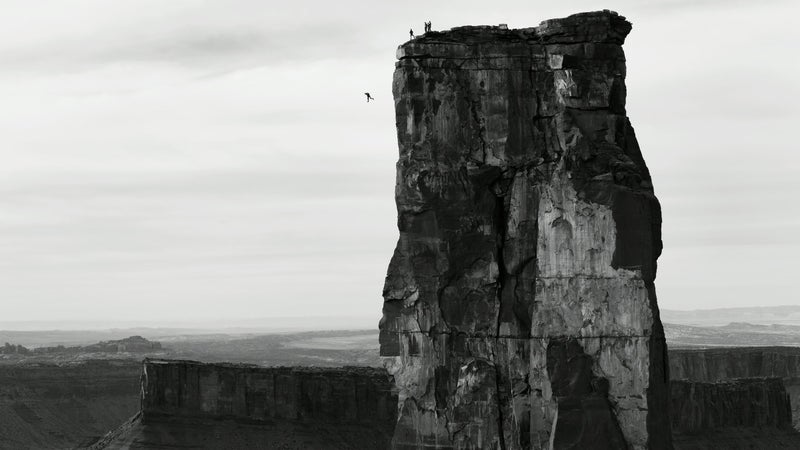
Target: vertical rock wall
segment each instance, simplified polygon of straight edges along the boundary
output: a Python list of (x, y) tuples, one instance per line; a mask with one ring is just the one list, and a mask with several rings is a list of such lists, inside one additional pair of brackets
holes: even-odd
[(463, 27), (427, 34), (400, 46), (393, 85), (399, 148), (396, 193), (400, 236), (385, 282), (380, 352), (399, 389), (400, 413), (393, 441), (393, 448), (569, 449), (671, 448), (669, 429), (666, 348), (654, 291), (656, 260), (661, 251), (660, 208), (625, 109), (625, 60), (621, 45), (632, 26), (622, 16), (606, 11), (547, 21), (535, 28), (510, 30), (500, 27)]
[(687, 434), (698, 434), (710, 429), (727, 427), (738, 428), (747, 427), (764, 428), (769, 427), (790, 429), (792, 425), (792, 417), (789, 397), (780, 378), (753, 378), (714, 383), (707, 383), (684, 381), (673, 381), (671, 388), (671, 407), (675, 413), (672, 417), (673, 432)]
[(725, 381), (738, 378), (759, 377), (780, 377), (786, 380), (800, 379), (800, 348), (788, 347), (722, 347), (720, 348), (688, 349), (680, 349), (671, 351), (669, 355), (669, 362), (672, 379), (678, 380), (683, 379), (692, 381), (709, 382)]
[(396, 396), (393, 392), (390, 378), (384, 370), (370, 367), (321, 368), (305, 367), (275, 367), (265, 368), (245, 365), (225, 364), (209, 364), (190, 361), (153, 360), (145, 359), (142, 377), (142, 414), (145, 421), (157, 421), (164, 418), (205, 418), (220, 419), (227, 418), (252, 422), (268, 422), (276, 420), (301, 421), (330, 424), (352, 424), (369, 426), (388, 436), (396, 417)]
[(800, 431), (800, 348), (788, 347), (765, 347), (733, 348), (686, 349), (671, 350), (669, 354), (670, 375), (673, 380), (684, 380), (710, 383), (750, 377), (781, 377), (790, 398), (794, 428)]

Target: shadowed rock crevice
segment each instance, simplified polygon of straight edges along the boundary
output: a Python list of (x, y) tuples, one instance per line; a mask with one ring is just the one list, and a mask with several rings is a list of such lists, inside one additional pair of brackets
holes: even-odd
[[(380, 325), (381, 354), (398, 387), (401, 406), (393, 448), (483, 448), (532, 449), (603, 445), (589, 448), (671, 448), (669, 431), (666, 350), (653, 287), (657, 258), (661, 251), (660, 212), (648, 171), (625, 113), (625, 59), (621, 45), (632, 26), (622, 17), (607, 10), (543, 22), (539, 27), (514, 30), (497, 27), (460, 27), (444, 32), (430, 32), (399, 47), (393, 86), (399, 149), (396, 197), (400, 237), (386, 277), (384, 312)], [(554, 390), (557, 379), (575, 369), (586, 381), (579, 392)]]

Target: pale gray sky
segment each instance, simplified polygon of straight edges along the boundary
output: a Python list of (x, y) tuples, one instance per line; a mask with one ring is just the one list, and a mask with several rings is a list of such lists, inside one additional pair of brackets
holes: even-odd
[[(663, 205), (665, 250), (659, 264), (658, 293), (662, 308), (683, 309), (800, 303), (793, 285), (800, 245), (800, 159), (793, 136), (800, 122), (800, 61), (797, 57), (800, 8), (796, 1), (555, 1), (433, 2), (201, 0), (56, 0), (50, 1), (4, 0), (0, 6), (0, 293), (3, 320), (207, 320), (291, 316), (380, 316), (382, 283), (397, 236), (393, 189), (397, 149), (391, 88), (396, 46), (428, 19), (436, 30), (466, 24), (537, 25), (541, 20), (602, 8), (617, 10), (635, 24), (625, 46), (628, 60), (628, 110)], [(365, 104), (364, 91), (370, 91), (377, 101)]]

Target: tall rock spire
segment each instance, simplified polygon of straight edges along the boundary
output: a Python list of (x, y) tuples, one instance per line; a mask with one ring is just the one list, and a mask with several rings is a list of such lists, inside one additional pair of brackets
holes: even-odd
[(622, 17), (608, 10), (545, 21), (539, 27), (513, 30), (503, 27), (471, 26), (430, 33), (399, 46), (393, 86), (399, 147), (396, 193), (400, 237), (386, 277), (380, 344), (386, 367), (394, 374), (400, 397), (400, 413), (393, 441), (395, 449), (493, 448), (504, 449), (671, 449), (667, 411), (668, 383), (666, 348), (655, 295), (656, 260), (661, 251), (660, 208), (625, 108), (625, 59), (621, 46), (632, 25)]

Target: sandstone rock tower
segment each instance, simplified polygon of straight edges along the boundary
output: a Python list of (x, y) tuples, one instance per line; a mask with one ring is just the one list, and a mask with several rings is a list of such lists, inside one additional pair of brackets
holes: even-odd
[(660, 208), (625, 108), (625, 59), (621, 46), (632, 25), (622, 17), (606, 10), (545, 21), (539, 27), (513, 30), (502, 27), (460, 27), (444, 32), (430, 32), (399, 47), (393, 86), (400, 156), (397, 165), (396, 197), (400, 237), (385, 282), (380, 351), (399, 388), (400, 414), (392, 445), (397, 449), (493, 448), (500, 449), (671, 449), (667, 403), (666, 348), (654, 290), (656, 260), (661, 251)]

